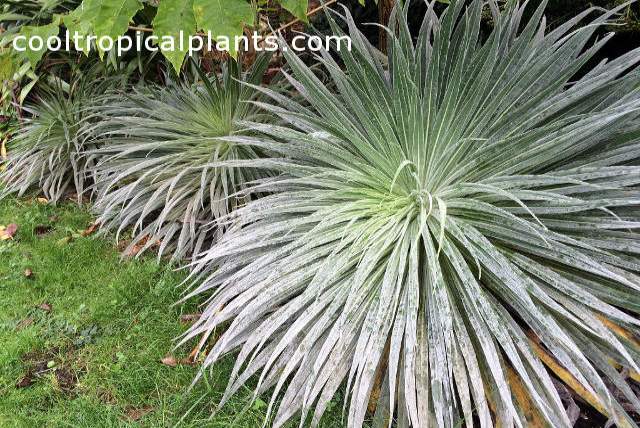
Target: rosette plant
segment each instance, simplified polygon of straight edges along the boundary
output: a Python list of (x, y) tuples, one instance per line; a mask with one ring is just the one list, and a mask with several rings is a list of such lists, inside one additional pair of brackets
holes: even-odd
[[(454, 1), (439, 17), (430, 7), (415, 40), (407, 26), (407, 9), (396, 9), (388, 28), (388, 61), (383, 59), (356, 28), (348, 13), (344, 15), (353, 43), (352, 49), (319, 57), (337, 91), (331, 92), (297, 56), (285, 52), (292, 71), (291, 81), (309, 103), (303, 105), (272, 94), (273, 101), (260, 106), (289, 122), (289, 126), (255, 125), (262, 138), (234, 138), (233, 142), (277, 155), (233, 164), (280, 172), (247, 190), (270, 194), (241, 207), (221, 222), (237, 225), (198, 260), (194, 287), (186, 297), (207, 296), (203, 315), (182, 340), (200, 337), (203, 348), (216, 328), (226, 327), (206, 349), (205, 368), (229, 353), (239, 352), (223, 403), (256, 374), (256, 395), (271, 390), (270, 410), (275, 428), (294, 417), (315, 427), (332, 399), (343, 387), (347, 427), (362, 427), (369, 406), (376, 404), (373, 426), (528, 426), (528, 417), (555, 427), (572, 426), (554, 382), (565, 381), (619, 426), (635, 426), (626, 409), (640, 410), (640, 404), (625, 374), (637, 375), (639, 361), (640, 264), (638, 244), (640, 221), (640, 52), (636, 50), (611, 61), (589, 62), (610, 37), (592, 38), (616, 13), (591, 9), (550, 31), (545, 26), (544, 3), (524, 22), (525, 6), (511, 4), (501, 12), (494, 1)], [(494, 28), (484, 39), (479, 36), (484, 7), (493, 13)]]
[(76, 193), (79, 203), (92, 180), (91, 171), (95, 163), (83, 155), (85, 151), (95, 148), (95, 142), (83, 130), (89, 123), (92, 116), (91, 109), (103, 100), (103, 95), (127, 80), (123, 77), (102, 77), (101, 67), (93, 67), (89, 69), (72, 71), (73, 79), (68, 83), (56, 78), (49, 86), (43, 85), (31, 103), (24, 107), (26, 115), (24, 122), (11, 140), (7, 161), (4, 169), (0, 174), (0, 198), (12, 193), (22, 195), (29, 191), (40, 190), (50, 202), (57, 203), (66, 193)]
[(236, 195), (247, 183), (264, 176), (262, 172), (252, 169), (218, 167), (214, 163), (224, 160), (257, 158), (259, 154), (254, 148), (229, 143), (223, 137), (243, 132), (242, 120), (259, 122), (269, 115), (248, 102), (261, 94), (253, 88), (241, 85), (240, 81), (256, 85), (261, 83), (269, 61), (269, 56), (261, 55), (247, 72), (243, 72), (236, 61), (230, 59), (219, 76), (209, 77), (200, 71), (200, 80), (197, 84), (173, 83), (166, 87), (148, 87), (114, 100), (95, 113), (103, 120), (90, 132), (102, 145), (88, 156), (99, 160), (96, 172), (98, 177), (95, 209), (105, 230), (121, 231), (131, 227), (133, 236), (129, 249), (137, 247), (139, 252), (156, 246), (160, 255), (171, 254), (174, 259), (186, 258), (220, 235), (224, 229), (207, 226), (213, 219), (224, 216), (238, 206), (244, 204), (247, 198)]

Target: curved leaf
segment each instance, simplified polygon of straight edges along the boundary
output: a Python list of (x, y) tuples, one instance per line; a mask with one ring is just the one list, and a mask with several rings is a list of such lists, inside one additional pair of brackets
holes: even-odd
[[(418, 35), (410, 32), (408, 10), (401, 1), (390, 17), (387, 59), (372, 47), (347, 12), (340, 24), (328, 16), (333, 31), (340, 37), (347, 26), (353, 42), (353, 51), (321, 52), (320, 63), (331, 83), (321, 80), (316, 68), (289, 51), (284, 53), (292, 73), (288, 80), (304, 95), (305, 104), (272, 96), (272, 102), (259, 104), (290, 125), (249, 124), (261, 136), (242, 142), (272, 155), (267, 159), (249, 159), (242, 166), (273, 169), (281, 174), (259, 181), (241, 195), (268, 190), (271, 194), (243, 205), (221, 221), (235, 226), (197, 260), (193, 288), (188, 295), (207, 298), (203, 315), (183, 337), (184, 342), (201, 335), (201, 348), (207, 347), (203, 370), (235, 351), (238, 357), (223, 403), (257, 373), (256, 397), (270, 390), (275, 427), (282, 427), (294, 416), (317, 427), (330, 401), (343, 386), (347, 427), (362, 428), (377, 384), (384, 389), (373, 427), (403, 426), (452, 428), (478, 421), (480, 428), (530, 426), (529, 417), (546, 426), (572, 426), (550, 372), (558, 373), (618, 426), (636, 427), (629, 411), (640, 411), (640, 402), (617, 368), (636, 373), (640, 362), (640, 348), (615, 326), (636, 336), (640, 330), (640, 111), (640, 48), (579, 75), (607, 40), (594, 40), (594, 33), (619, 11), (591, 10), (547, 32), (543, 5), (531, 11), (513, 1), (502, 10), (492, 1), (494, 29), (485, 35), (481, 29), (486, 0), (456, 0), (439, 16), (430, 4)], [(205, 341), (223, 324), (226, 329), (209, 348)], [(586, 25), (573, 28), (588, 16), (596, 16)], [(621, 404), (620, 393), (631, 406)]]

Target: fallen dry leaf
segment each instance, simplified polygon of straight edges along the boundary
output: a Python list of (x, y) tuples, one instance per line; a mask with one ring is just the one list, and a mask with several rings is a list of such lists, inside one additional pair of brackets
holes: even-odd
[(127, 242), (127, 246), (124, 250), (120, 249), (125, 245), (120, 243), (118, 246), (119, 250), (123, 252), (124, 257), (134, 258), (134, 257), (138, 256), (143, 249), (155, 249), (159, 248), (161, 244), (161, 240), (156, 240), (150, 243), (151, 235), (145, 235), (134, 244)]
[(161, 363), (170, 367), (175, 367), (178, 365), (178, 361), (172, 356), (165, 356), (165, 357), (161, 359)]
[(82, 232), (81, 231), (81, 236), (86, 237), (91, 235), (95, 233), (99, 227), (99, 223), (95, 222), (96, 223), (93, 223), (86, 229)]
[(199, 356), (203, 356), (205, 354), (203, 353), (199, 353), (199, 351), (196, 347), (183, 362), (187, 365), (195, 365), (199, 359)]
[(52, 307), (48, 302), (47, 304), (46, 302), (39, 305), (38, 304), (38, 308), (46, 312), (51, 312), (52, 308)]
[(6, 226), (0, 226), (0, 241), (3, 241), (13, 239), (18, 230), (18, 225), (14, 223), (12, 223), (5, 227)]
[(136, 257), (145, 246), (150, 238), (149, 235), (146, 235), (135, 244), (133, 245), (129, 245), (127, 249), (125, 251), (125, 256), (128, 257)]
[(127, 419), (131, 421), (137, 421), (141, 419), (146, 415), (154, 410), (154, 408), (150, 406), (144, 406), (140, 408), (129, 407), (125, 410)]
[(24, 272), (24, 276), (29, 279), (32, 279), (34, 276), (33, 271), (31, 269), (27, 268)]
[(128, 246), (129, 246), (130, 242), (129, 240), (118, 240), (116, 244), (116, 247), (119, 252), (124, 253)]
[(196, 321), (200, 318), (202, 314), (200, 313), (195, 313), (193, 314), (184, 314), (180, 316), (180, 322), (187, 324), (188, 323), (192, 323)]
[(189, 357), (179, 360), (179, 364), (183, 365), (192, 366), (196, 364), (196, 361), (191, 359), (192, 358)]
[(161, 360), (161, 363), (167, 366), (171, 367), (175, 367), (179, 365), (193, 365), (194, 363), (195, 362), (188, 358), (180, 359), (179, 360), (172, 356), (168, 355)]

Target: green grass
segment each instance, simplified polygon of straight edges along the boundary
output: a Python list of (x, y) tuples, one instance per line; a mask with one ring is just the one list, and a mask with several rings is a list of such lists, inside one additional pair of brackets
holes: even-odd
[[(232, 357), (215, 366), (208, 378), (187, 391), (198, 369), (190, 365), (166, 366), (159, 361), (169, 353), (179, 360), (189, 354), (187, 348), (172, 352), (173, 339), (189, 327), (180, 321), (181, 314), (197, 312), (197, 306), (171, 306), (180, 296), (180, 284), (184, 276), (165, 265), (158, 265), (153, 257), (137, 261), (122, 261), (114, 243), (94, 236), (84, 237), (77, 235), (91, 223), (91, 216), (71, 204), (57, 208), (32, 201), (11, 199), (0, 202), (0, 225), (19, 224), (15, 240), (0, 242), (0, 427), (122, 427), (137, 426), (160, 427), (169, 426), (192, 427), (260, 427), (264, 420), (265, 403), (261, 400), (245, 411), (251, 392), (248, 388), (210, 419), (211, 414), (224, 390), (233, 362)], [(328, 427), (340, 426), (340, 404), (322, 423)], [(47, 234), (37, 234), (40, 224), (53, 227)], [(33, 383), (24, 387), (17, 386), (25, 377)], [(51, 305), (50, 313), (38, 307), (43, 304)], [(24, 275), (28, 268), (34, 273), (30, 279)], [(134, 421), (142, 412), (147, 414)]]

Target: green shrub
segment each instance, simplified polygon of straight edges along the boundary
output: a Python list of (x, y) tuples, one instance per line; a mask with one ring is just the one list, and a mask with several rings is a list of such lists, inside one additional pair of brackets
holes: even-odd
[(264, 176), (255, 170), (232, 167), (219, 168), (215, 163), (222, 160), (239, 162), (258, 157), (254, 148), (229, 143), (224, 137), (243, 132), (242, 120), (260, 121), (267, 115), (250, 102), (258, 93), (255, 89), (240, 85), (240, 80), (259, 85), (269, 61), (269, 56), (261, 56), (247, 73), (242, 73), (235, 61), (230, 61), (220, 77), (209, 78), (202, 75), (202, 83), (192, 85), (172, 84), (165, 88), (147, 88), (108, 103), (96, 114), (103, 120), (93, 133), (105, 144), (93, 155), (100, 159), (97, 169), (98, 181), (98, 195), (95, 208), (106, 230), (133, 228), (134, 237), (130, 248), (159, 246), (159, 255), (170, 252), (175, 259), (187, 257), (220, 235), (224, 230), (212, 221), (224, 216), (248, 199), (237, 194), (247, 183)]
[[(253, 126), (265, 135), (262, 139), (234, 138), (235, 144), (276, 153), (271, 159), (253, 162), (257, 169), (267, 163), (281, 174), (252, 186), (247, 192), (269, 190), (272, 194), (248, 203), (223, 220), (239, 224), (198, 259), (198, 281), (188, 297), (203, 295), (208, 299), (204, 315), (183, 338), (208, 337), (222, 325), (228, 325), (207, 353), (205, 368), (230, 352), (240, 351), (223, 403), (254, 374), (259, 374), (256, 395), (273, 388), (272, 406), (278, 403), (274, 424), (278, 428), (295, 415), (316, 424), (340, 386), (346, 385), (348, 427), (362, 427), (369, 401), (380, 397), (373, 425), (459, 427), (477, 421), (482, 426), (528, 426), (522, 403), (511, 394), (521, 386), (542, 418), (554, 427), (571, 426), (553, 380), (536, 352), (544, 348), (592, 395), (618, 426), (636, 426), (618, 400), (621, 396), (638, 412), (640, 403), (623, 376), (611, 364), (638, 371), (640, 349), (602, 318), (638, 334), (640, 304), (639, 213), (640, 199), (640, 54), (637, 50), (578, 75), (607, 39), (590, 44), (593, 33), (614, 15), (592, 9), (552, 31), (545, 31), (542, 5), (528, 22), (520, 22), (524, 7), (513, 6), (501, 13), (492, 1), (495, 28), (485, 41), (478, 38), (483, 1), (455, 1), (439, 19), (431, 9), (415, 42), (408, 29), (405, 11), (396, 11), (390, 25), (388, 67), (346, 14), (354, 51), (341, 50), (338, 60), (325, 52), (320, 58), (338, 92), (333, 94), (292, 52), (285, 53), (298, 87), (310, 106), (284, 101), (265, 107), (292, 126)], [(508, 381), (511, 370), (520, 385)], [(589, 18), (591, 25), (574, 28)], [(381, 391), (375, 386), (381, 374)]]

